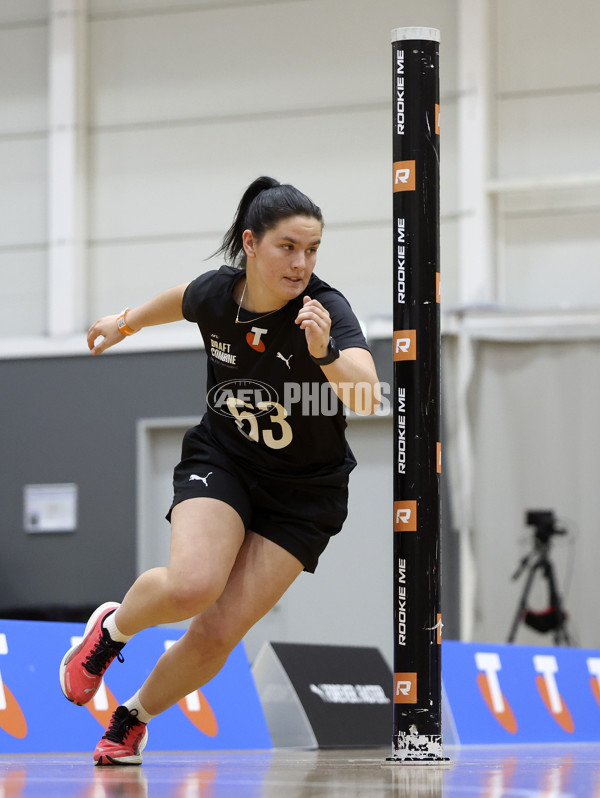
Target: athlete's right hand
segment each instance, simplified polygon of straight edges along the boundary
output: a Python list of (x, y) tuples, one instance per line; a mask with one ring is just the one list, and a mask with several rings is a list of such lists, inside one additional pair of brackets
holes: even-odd
[(87, 343), (92, 355), (96, 355), (100, 354), (110, 347), (122, 341), (125, 337), (119, 330), (117, 326), (117, 321), (118, 315), (112, 315), (101, 318), (97, 321), (89, 328), (87, 336)]

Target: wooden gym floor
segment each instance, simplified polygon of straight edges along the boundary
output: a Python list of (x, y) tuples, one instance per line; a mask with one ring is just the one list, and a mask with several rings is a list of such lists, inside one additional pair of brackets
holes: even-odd
[(0, 798), (321, 798), (488, 798), (600, 798), (600, 743), (571, 745), (463, 747), (446, 749), (446, 755), (452, 759), (452, 766), (384, 764), (389, 751), (380, 749), (327, 751), (283, 750), (252, 752), (145, 753), (143, 767), (94, 767), (88, 754), (61, 754), (0, 755)]

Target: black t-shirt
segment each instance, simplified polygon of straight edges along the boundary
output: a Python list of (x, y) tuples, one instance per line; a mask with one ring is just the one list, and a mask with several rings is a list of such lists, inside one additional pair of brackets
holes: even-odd
[(294, 323), (305, 295), (318, 300), (331, 315), (331, 333), (340, 349), (353, 347), (368, 348), (357, 319), (343, 295), (313, 274), (304, 293), (275, 312), (261, 317), (240, 308), (238, 324), (235, 320), (239, 308), (233, 297), (233, 288), (244, 273), (228, 265), (218, 269), (204, 273), (188, 285), (183, 298), (183, 315), (187, 320), (197, 323), (203, 338), (207, 354), (207, 410), (201, 425), (213, 444), (223, 449), (242, 467), (280, 478), (306, 478), (317, 479), (346, 474), (355, 466), (355, 460), (345, 440), (346, 423), (343, 406), (320, 369), (310, 358), (304, 332)]

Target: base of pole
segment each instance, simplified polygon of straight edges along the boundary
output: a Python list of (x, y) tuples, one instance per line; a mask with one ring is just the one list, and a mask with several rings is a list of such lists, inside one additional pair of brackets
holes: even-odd
[(454, 766), (453, 762), (450, 758), (444, 757), (437, 759), (422, 759), (403, 757), (396, 757), (392, 756), (385, 759), (381, 766), (403, 765), (414, 766), (436, 766), (439, 768), (450, 768)]
[(433, 764), (450, 766), (451, 762), (449, 758), (443, 756), (442, 735), (430, 735), (418, 734), (412, 725), (410, 733), (404, 732), (399, 732), (396, 737), (392, 756), (386, 759), (386, 764), (422, 764), (426, 765)]

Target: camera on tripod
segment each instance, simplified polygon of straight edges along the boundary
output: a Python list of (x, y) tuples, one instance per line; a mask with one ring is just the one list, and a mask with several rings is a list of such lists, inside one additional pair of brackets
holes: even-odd
[[(572, 641), (567, 628), (567, 614), (563, 607), (561, 597), (558, 590), (552, 562), (550, 558), (550, 538), (555, 535), (566, 535), (568, 530), (556, 526), (554, 513), (550, 510), (526, 510), (525, 519), (527, 525), (533, 527), (535, 531), (533, 548), (520, 562), (518, 567), (511, 579), (517, 580), (526, 569), (527, 575), (525, 585), (508, 637), (507, 643), (514, 642), (519, 624), (523, 623), (540, 633), (552, 632), (555, 644), (571, 645)], [(528, 607), (528, 598), (535, 576), (539, 572), (547, 584), (549, 593), (548, 608), (541, 610), (533, 610)]]
[(554, 513), (549, 510), (527, 510), (525, 516), (526, 524), (535, 528), (535, 539), (542, 543), (547, 543), (553, 535), (563, 535), (567, 534), (567, 530), (556, 526)]

